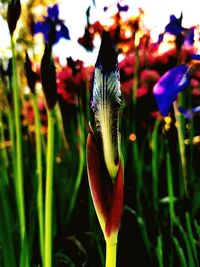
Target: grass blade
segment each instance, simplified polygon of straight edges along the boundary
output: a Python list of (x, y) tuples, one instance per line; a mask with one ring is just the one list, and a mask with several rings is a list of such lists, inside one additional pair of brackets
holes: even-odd
[(158, 261), (158, 263), (159, 267), (163, 267), (164, 266), (163, 263), (163, 248), (162, 241), (162, 237), (160, 234), (157, 238), (157, 241), (156, 254)]
[(178, 240), (176, 237), (173, 237), (173, 240), (175, 248), (179, 258), (180, 264), (179, 266), (183, 267), (187, 267), (188, 266), (187, 263), (184, 253), (183, 249), (182, 249)]

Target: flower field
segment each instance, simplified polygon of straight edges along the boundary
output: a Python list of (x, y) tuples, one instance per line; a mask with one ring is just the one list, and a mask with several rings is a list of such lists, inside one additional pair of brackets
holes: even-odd
[[(11, 0), (2, 2), (1, 14), (8, 24), (10, 41), (9, 51), (0, 51), (0, 248), (0, 267), (123, 267), (128, 266), (147, 267), (200, 267), (200, 261), (200, 25), (187, 28), (182, 27), (182, 13), (179, 18), (172, 14), (167, 25), (156, 41), (151, 38), (151, 30), (144, 26), (144, 11), (140, 8), (137, 15), (125, 19), (124, 14), (129, 11), (129, 6), (116, 1), (115, 8), (116, 12), (109, 17), (109, 23), (103, 25), (99, 20), (91, 22), (90, 17), (91, 5), (86, 12), (86, 24), (84, 34), (77, 39), (77, 43), (90, 55), (95, 48), (96, 40), (100, 40), (96, 61), (89, 65), (79, 59), (67, 57), (64, 65), (54, 51), (54, 47), (62, 39), (70, 41), (71, 37), (68, 27), (59, 16), (59, 3), (43, 1), (29, 1)], [(109, 14), (110, 6), (105, 6), (104, 12)], [(91, 4), (95, 8), (95, 0)]]

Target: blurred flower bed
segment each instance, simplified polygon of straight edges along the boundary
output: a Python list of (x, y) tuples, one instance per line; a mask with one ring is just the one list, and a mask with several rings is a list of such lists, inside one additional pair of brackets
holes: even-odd
[[(53, 47), (63, 38), (70, 41), (70, 33), (65, 22), (59, 19), (59, 5), (54, 1), (36, 1), (22, 3), (18, 0), (2, 3), (2, 15), (7, 19), (11, 40), (9, 51), (0, 51), (0, 166), (0, 206), (2, 214), (0, 220), (0, 266), (44, 266), (43, 243), (45, 227), (47, 185), (49, 136), (49, 124), (53, 121), (54, 135), (53, 142), (55, 147), (52, 151), (53, 179), (51, 192), (52, 210), (52, 224), (50, 229), (52, 236), (52, 266), (104, 266), (105, 258), (104, 240), (94, 210), (88, 186), (86, 156), (86, 142), (89, 129), (89, 122), (94, 125), (94, 118), (90, 106), (93, 84), (94, 64), (90, 66), (78, 59), (67, 57), (65, 65), (53, 52)], [(90, 6), (87, 10), (86, 17), (87, 23), (84, 34), (77, 41), (89, 54), (95, 47), (95, 41), (101, 38), (103, 30), (109, 32), (118, 56), (122, 97), (119, 126), (121, 134), (122, 152), (124, 163), (124, 207), (118, 243), (117, 266), (133, 266), (136, 262), (140, 266), (176, 266), (191, 267), (200, 265), (199, 247), (200, 243), (200, 110), (200, 67), (198, 55), (200, 51), (200, 31), (199, 24), (187, 29), (182, 26), (182, 15), (177, 18), (172, 13), (168, 23), (156, 42), (152, 40), (150, 30), (145, 27), (143, 19), (145, 15), (143, 10), (139, 8), (137, 16), (123, 18), (130, 6), (122, 5), (120, 1), (114, 6), (116, 11), (103, 26), (100, 21), (90, 22)], [(154, 95), (154, 87), (167, 72), (182, 64), (189, 66), (190, 78), (188, 86), (171, 98), (170, 110), (166, 116), (160, 111)], [(109, 6), (104, 8), (105, 13), (114, 7)], [(51, 111), (53, 119), (50, 123)], [(17, 160), (20, 153), (21, 160)], [(176, 105), (172, 106), (175, 99)]]

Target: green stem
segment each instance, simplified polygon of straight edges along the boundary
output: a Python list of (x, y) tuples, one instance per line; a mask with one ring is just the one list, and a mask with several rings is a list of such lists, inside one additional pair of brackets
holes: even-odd
[(73, 190), (73, 193), (71, 197), (71, 202), (70, 200), (68, 211), (67, 222), (69, 222), (71, 214), (72, 214), (75, 204), (79, 190), (82, 177), (84, 165), (85, 162), (84, 153), (83, 147), (80, 147), (79, 150), (79, 162), (78, 169), (77, 173), (76, 180)]
[(11, 232), (12, 226), (11, 215), (10, 211), (11, 211), (9, 204), (8, 193), (9, 184), (8, 173), (8, 164), (7, 151), (5, 145), (5, 139), (3, 125), (2, 113), (0, 110), (0, 141), (1, 145), (0, 150), (0, 161), (1, 165), (0, 172), (0, 195), (1, 203), (0, 207), (1, 211), (0, 226), (1, 231), (0, 232), (0, 237), (3, 241), (3, 243), (1, 244), (4, 261), (5, 266), (16, 266), (15, 257), (15, 253), (12, 236), (12, 230)]
[(85, 163), (85, 156), (84, 152), (85, 142), (85, 137), (84, 132), (85, 134), (84, 125), (83, 111), (82, 107), (81, 102), (79, 102), (81, 111), (79, 115), (78, 113), (78, 123), (80, 131), (79, 139), (78, 141), (79, 145), (78, 149), (79, 157), (79, 162), (78, 166), (77, 173), (74, 186), (71, 190), (72, 192), (71, 200), (69, 205), (67, 218), (67, 222), (69, 222), (69, 220), (74, 208), (79, 190), (82, 178), (83, 171)]
[(21, 256), (21, 262), (20, 266), (29, 266), (28, 259), (28, 254), (26, 238), (26, 226), (25, 215), (24, 192), (23, 183), (24, 179), (23, 175), (22, 152), (22, 135), (20, 115), (20, 102), (19, 91), (17, 71), (16, 55), (15, 48), (15, 44), (12, 36), (11, 38), (12, 60), (12, 86), (14, 102), (14, 117), (16, 133), (16, 173), (17, 174), (16, 179), (16, 192), (17, 202), (19, 217), (20, 228), (21, 246), (22, 251)]
[(106, 242), (106, 267), (116, 267), (116, 259), (117, 247), (117, 243), (113, 244), (111, 244), (108, 242)]
[(153, 203), (154, 209), (157, 213), (158, 209), (158, 173), (158, 166), (159, 168), (158, 161), (158, 130), (160, 121), (157, 119), (155, 122), (154, 129), (152, 135), (152, 167), (153, 185)]
[(140, 215), (142, 215), (143, 212), (142, 211), (141, 198), (140, 200), (141, 195), (142, 183), (142, 174), (141, 159), (139, 153), (137, 139), (133, 142), (132, 147), (133, 151), (134, 163), (136, 174), (136, 189), (137, 187), (136, 194), (136, 199), (138, 210)]
[(4, 179), (4, 175), (6, 175), (6, 170), (1, 165), (0, 176), (1, 176), (0, 183), (0, 200), (1, 198), (0, 205), (1, 212), (0, 223), (0, 237), (1, 241), (3, 240), (2, 245), (1, 243), (1, 248), (3, 256), (4, 265), (2, 266), (8, 266), (16, 267), (15, 249), (12, 234), (12, 226), (13, 226), (11, 218), (11, 209), (9, 205), (8, 196), (7, 186), (4, 182), (6, 178), (6, 176)]
[(185, 151), (184, 136), (182, 124), (183, 126), (183, 124), (180, 112), (179, 111), (177, 106), (177, 102), (175, 101), (173, 104), (174, 108), (174, 112), (176, 121), (177, 132), (178, 134), (178, 138), (180, 153), (181, 163), (182, 167), (183, 183), (184, 187), (185, 195), (188, 196), (187, 183), (188, 185), (187, 177), (186, 164)]
[(159, 267), (163, 267), (164, 266), (163, 263), (163, 250), (162, 237), (160, 234), (157, 238), (157, 242), (156, 253), (157, 258)]
[(196, 266), (199, 266), (198, 261), (198, 249), (197, 251), (195, 236), (194, 238), (193, 231), (191, 221), (191, 217), (189, 213), (187, 211), (186, 213), (186, 226), (188, 237), (190, 244), (191, 249), (193, 256), (193, 257), (196, 262)]
[[(136, 177), (135, 179), (136, 181), (136, 202), (139, 214), (142, 215), (143, 213), (143, 209), (141, 203), (141, 199), (142, 181), (143, 180), (142, 177), (143, 168), (142, 163), (142, 155), (141, 157), (142, 151), (139, 151), (139, 147), (137, 138), (136, 136), (136, 140), (132, 143), (132, 149), (134, 165)], [(136, 129), (136, 126), (134, 120), (132, 123), (132, 132), (136, 134), (137, 137)]]
[(149, 236), (148, 234), (146, 225), (144, 220), (141, 216), (137, 216), (137, 222), (140, 228), (140, 229), (142, 236), (143, 239), (145, 244), (146, 248), (147, 251), (149, 256), (151, 256), (151, 248), (152, 248)]
[(47, 154), (46, 185), (45, 206), (45, 262), (44, 266), (47, 267), (51, 267), (52, 265), (52, 209), (53, 185), (53, 181), (54, 161), (54, 127), (55, 121), (54, 110), (49, 110), (48, 113), (48, 131), (47, 150)]
[(68, 149), (69, 145), (66, 138), (63, 125), (63, 120), (61, 111), (60, 106), (59, 104), (55, 106), (56, 117), (58, 124), (60, 136), (62, 137), (63, 143), (65, 149)]
[(171, 235), (173, 231), (173, 225), (175, 217), (174, 204), (174, 200), (175, 200), (174, 196), (173, 187), (173, 181), (171, 165), (170, 155), (168, 149), (167, 152), (166, 157), (167, 179), (168, 194), (169, 198), (169, 211), (171, 222)]
[(39, 230), (40, 250), (42, 262), (44, 265), (44, 216), (43, 197), (43, 178), (42, 171), (43, 173), (42, 162), (42, 147), (41, 132), (41, 128), (40, 115), (37, 103), (37, 98), (35, 94), (33, 96), (33, 104), (35, 119), (35, 129), (36, 149), (36, 155), (37, 175), (37, 181), (38, 179), (37, 186), (37, 202), (38, 216)]

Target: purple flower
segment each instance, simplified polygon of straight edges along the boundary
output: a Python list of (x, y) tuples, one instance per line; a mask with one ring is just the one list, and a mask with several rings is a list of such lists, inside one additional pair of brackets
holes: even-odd
[(179, 110), (183, 115), (186, 119), (191, 120), (195, 114), (200, 113), (200, 106), (196, 106), (198, 107), (193, 108), (190, 110), (184, 109), (186, 108), (180, 107), (178, 108)]
[(188, 29), (185, 33), (184, 40), (184, 44), (187, 46), (192, 46), (194, 42), (194, 33), (195, 27), (192, 27)]
[[(117, 3), (117, 8), (119, 13), (122, 12), (127, 12), (129, 8), (129, 6), (127, 5), (121, 5), (118, 1)], [(111, 6), (106, 6), (103, 8), (104, 12), (106, 12), (109, 8)]]
[(43, 16), (44, 20), (40, 22), (35, 23), (34, 28), (34, 34), (41, 33), (44, 35), (45, 42), (47, 42), (52, 45), (53, 44), (57, 43), (60, 39), (61, 38), (70, 39), (69, 32), (68, 28), (65, 26), (63, 20), (61, 20), (58, 18), (59, 14), (58, 5), (56, 4), (53, 6), (48, 8), (47, 13), (48, 11), (48, 16)]
[(176, 36), (180, 34), (181, 34), (181, 32), (185, 29), (181, 26), (182, 20), (182, 13), (180, 17), (181, 18), (177, 18), (173, 15), (170, 15), (170, 22), (166, 25), (165, 30), (165, 32), (167, 32)]
[(183, 64), (175, 67), (170, 70), (163, 75), (155, 85), (153, 89), (153, 93), (160, 111), (163, 116), (167, 116), (170, 110), (172, 104), (175, 100), (177, 96), (177, 94), (188, 86), (190, 81), (189, 68), (187, 65)]
[(117, 7), (119, 12), (127, 12), (129, 8), (129, 6), (127, 5), (123, 5), (125, 6), (120, 5), (120, 3), (117, 3)]
[(164, 34), (167, 33), (171, 34), (175, 36), (176, 36), (176, 45), (179, 47), (181, 47), (184, 42), (186, 46), (187, 44), (192, 45), (194, 41), (194, 28), (188, 29), (182, 27), (182, 19), (183, 17), (181, 13), (181, 17), (177, 18), (172, 14), (171, 16), (170, 14), (170, 19), (169, 23), (165, 26), (165, 28), (164, 32), (159, 35), (158, 43), (161, 43), (163, 40)]
[(200, 58), (200, 54), (192, 54), (191, 56), (191, 60), (198, 60), (199, 62)]

